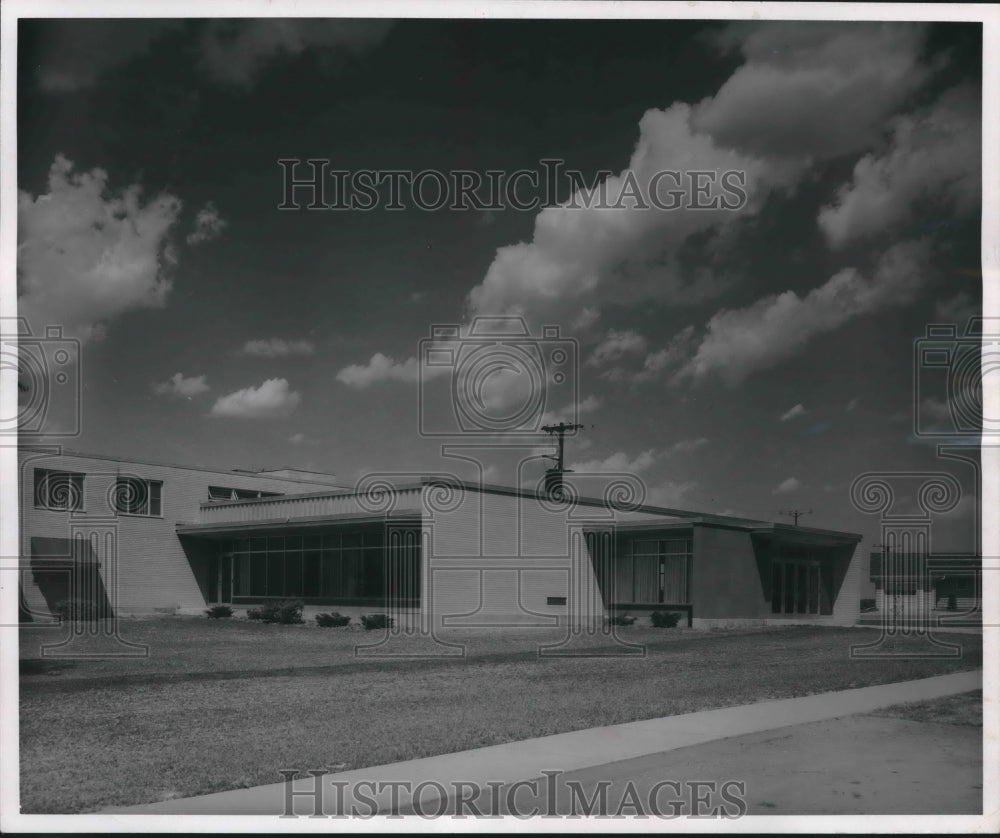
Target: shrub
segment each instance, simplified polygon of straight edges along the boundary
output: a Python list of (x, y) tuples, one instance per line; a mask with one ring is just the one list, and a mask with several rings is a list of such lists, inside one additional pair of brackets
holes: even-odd
[(955, 594), (949, 594), (947, 601), (947, 611), (957, 611), (957, 599)]
[(394, 624), (394, 619), (384, 614), (373, 614), (369, 615), (361, 615), (360, 619), (363, 626), (366, 630), (385, 629), (390, 627)]
[(341, 615), (338, 611), (331, 613), (321, 613), (316, 615), (315, 619), (319, 627), (340, 627), (347, 626), (351, 620), (350, 616)]
[(90, 622), (100, 619), (102, 615), (102, 611), (97, 604), (90, 600), (80, 599), (66, 599), (56, 603), (52, 610), (53, 614), (65, 621), (69, 620)]
[(679, 614), (671, 612), (665, 612), (655, 611), (650, 616), (651, 622), (654, 627), (661, 628), (672, 628), (677, 626), (680, 618)]
[(873, 598), (863, 598), (860, 602), (860, 611), (864, 613), (876, 611), (876, 600)]
[(272, 601), (257, 608), (247, 610), (247, 619), (267, 623), (294, 624), (303, 624), (302, 611), (304, 604), (301, 600)]
[(635, 623), (636, 619), (634, 616), (624, 615), (616, 615), (608, 619), (608, 623), (611, 625), (622, 626), (629, 626)]
[(211, 619), (230, 618), (233, 616), (233, 609), (227, 605), (220, 604), (218, 605), (213, 605), (205, 611), (206, 616)]

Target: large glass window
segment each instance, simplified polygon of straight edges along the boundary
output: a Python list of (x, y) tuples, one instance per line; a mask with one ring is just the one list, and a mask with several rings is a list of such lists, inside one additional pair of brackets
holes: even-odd
[(612, 555), (608, 545), (610, 541), (603, 533), (589, 533), (587, 540), (599, 585), (606, 602), (645, 604), (686, 604), (690, 603), (689, 572), (693, 542), (690, 537), (651, 538), (639, 537), (621, 540), (618, 555)]
[(420, 559), (420, 531), (416, 529), (393, 530), (387, 552), (382, 529), (368, 528), (304, 536), (298, 535), (273, 536), (234, 540), (227, 545), (233, 550), (233, 582), (235, 595), (245, 597), (296, 597), (338, 600), (369, 600), (390, 597), (408, 600), (419, 599)]

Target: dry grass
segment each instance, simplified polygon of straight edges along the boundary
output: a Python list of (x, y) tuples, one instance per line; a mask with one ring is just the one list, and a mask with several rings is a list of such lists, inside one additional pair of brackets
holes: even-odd
[(468, 656), (456, 659), (358, 661), (352, 647), (371, 635), (301, 627), (211, 625), (173, 618), (142, 623), (155, 653), (148, 661), (85, 661), (57, 674), (29, 674), (21, 680), (22, 811), (28, 812), (77, 812), (276, 782), (279, 768), (311, 769), (339, 764), (357, 768), (602, 725), (928, 676), (981, 666), (982, 640), (976, 635), (954, 636), (964, 649), (960, 659), (852, 660), (849, 646), (873, 639), (874, 632), (856, 629), (788, 628), (737, 632), (623, 631), (623, 637), (649, 642), (645, 657), (539, 658), (531, 632), (467, 632)]

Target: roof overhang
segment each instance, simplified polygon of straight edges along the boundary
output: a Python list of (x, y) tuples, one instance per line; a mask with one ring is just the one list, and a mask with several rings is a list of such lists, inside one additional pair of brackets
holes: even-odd
[(305, 518), (292, 518), (272, 519), (260, 521), (177, 524), (176, 531), (177, 536), (197, 537), (214, 539), (247, 537), (277, 533), (305, 533), (338, 527), (357, 526), (419, 526), (422, 519), (420, 512), (404, 512), (390, 515), (380, 514), (360, 514), (330, 515)]

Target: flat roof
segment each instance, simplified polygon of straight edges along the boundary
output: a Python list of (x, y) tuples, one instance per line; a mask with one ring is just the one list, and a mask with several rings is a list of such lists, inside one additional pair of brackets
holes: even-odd
[(329, 481), (307, 479), (303, 477), (294, 477), (280, 476), (263, 471), (257, 471), (235, 468), (226, 470), (201, 466), (194, 466), (143, 459), (138, 459), (112, 455), (89, 453), (66, 448), (58, 445), (28, 444), (18, 446), (18, 453), (28, 452), (52, 456), (66, 456), (128, 464), (149, 465), (168, 468), (195, 471), (223, 475), (233, 475), (314, 485), (327, 486), (331, 488), (343, 488), (335, 485), (335, 476), (320, 472), (307, 472), (303, 470), (293, 470), (320, 476), (329, 476)]

